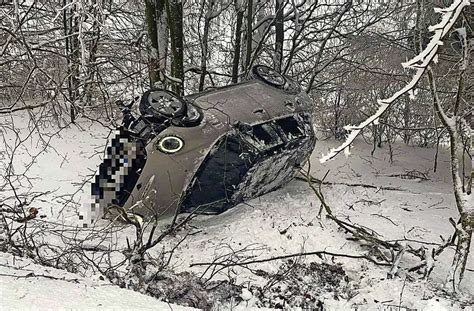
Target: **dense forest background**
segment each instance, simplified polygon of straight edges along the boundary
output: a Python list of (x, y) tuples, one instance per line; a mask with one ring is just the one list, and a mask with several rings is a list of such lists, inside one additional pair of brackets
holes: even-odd
[[(253, 64), (267, 64), (300, 82), (313, 99), (320, 128), (336, 138), (344, 138), (343, 125), (357, 123), (372, 113), (377, 105), (376, 100), (394, 92), (410, 78), (410, 71), (402, 68), (400, 63), (416, 54), (430, 39), (428, 27), (439, 18), (432, 8), (444, 5), (443, 1), (334, 1), (288, 0), (182, 1), (166, 0), (147, 1), (66, 0), (62, 1), (1, 1), (1, 71), (0, 84), (1, 114), (28, 107), (62, 120), (61, 125), (74, 120), (79, 115), (92, 117), (92, 112), (113, 119), (115, 100), (128, 100), (152, 86), (172, 89), (176, 92), (188, 94), (243, 80)], [(429, 88), (421, 83), (411, 96), (403, 96), (395, 107), (370, 131), (378, 144), (400, 138), (406, 143), (427, 146), (437, 142), (439, 124), (434, 116)], [(459, 62), (461, 50), (459, 39), (454, 31), (444, 46), (438, 76), (443, 82), (438, 91), (443, 96), (453, 96), (458, 71), (449, 70)], [(468, 8), (461, 16), (457, 26), (464, 26), (472, 39), (472, 8)], [(472, 78), (465, 85), (463, 107), (472, 99)]]

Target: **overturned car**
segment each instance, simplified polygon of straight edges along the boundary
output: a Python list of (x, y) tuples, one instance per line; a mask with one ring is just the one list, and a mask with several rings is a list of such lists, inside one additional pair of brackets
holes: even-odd
[[(187, 96), (182, 98), (169, 91), (152, 89), (144, 93), (138, 103), (122, 107), (124, 114), (123, 124), (116, 132), (107, 149), (107, 154), (96, 175), (91, 188), (93, 201), (83, 216), (86, 225), (103, 216), (105, 212), (114, 208), (147, 218), (164, 216), (181, 212), (220, 213), (244, 201), (272, 191), (289, 181), (303, 162), (310, 156), (316, 141), (312, 125), (312, 104), (308, 96), (295, 81), (266, 66), (258, 65), (253, 67), (251, 77), (247, 81)], [(134, 106), (139, 111), (133, 115)]]

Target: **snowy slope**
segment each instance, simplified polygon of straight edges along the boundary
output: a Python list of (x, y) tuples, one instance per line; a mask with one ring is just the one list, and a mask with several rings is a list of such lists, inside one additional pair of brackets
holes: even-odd
[(84, 279), (77, 275), (60, 270), (36, 265), (27, 259), (17, 258), (4, 253), (0, 253), (0, 302), (2, 310), (79, 310), (125, 310), (196, 310), (165, 303), (148, 296), (132, 291), (123, 289), (101, 280), (97, 277), (93, 279)]
[[(319, 141), (311, 159), (313, 176), (320, 179), (330, 169), (326, 181), (333, 183), (322, 188), (327, 201), (337, 215), (371, 228), (387, 239), (410, 239), (413, 246), (423, 243), (440, 243), (440, 234), (446, 239), (454, 231), (447, 218), (458, 219), (451, 192), (447, 150), (440, 150), (438, 172), (432, 173), (434, 150), (410, 147), (400, 144), (393, 146), (393, 164), (389, 160), (388, 148), (377, 149), (373, 158), (370, 154), (371, 146), (360, 140), (352, 150), (349, 158), (340, 157), (322, 166), (317, 158), (338, 142)], [(356, 242), (347, 240), (347, 236), (328, 219), (317, 217), (320, 204), (305, 182), (294, 180), (284, 188), (236, 207), (220, 215), (212, 216), (199, 216), (184, 230), (178, 232), (153, 250), (154, 255), (172, 248), (188, 233), (194, 233), (176, 248), (171, 265), (177, 272), (192, 271), (199, 274), (205, 272), (204, 267), (190, 267), (192, 263), (211, 262), (216, 256), (241, 249), (246, 256), (254, 255), (262, 258), (305, 251), (327, 251), (356, 255), (366, 251)], [(337, 297), (332, 293), (323, 293), (320, 298), (329, 309), (345, 309), (356, 306), (375, 309), (390, 305), (421, 309), (445, 308), (451, 309), (474, 302), (474, 260), (472, 254), (459, 296), (450, 299), (442, 292), (442, 285), (447, 273), (454, 250), (447, 250), (440, 258), (429, 281), (412, 280), (403, 272), (396, 279), (387, 279), (387, 269), (357, 259), (305, 257), (302, 262), (340, 263), (348, 277), (340, 289), (346, 291)], [(20, 260), (20, 265), (28, 265), (21, 272), (12, 267), (12, 256), (2, 254), (0, 264), (1, 304), (12, 309), (36, 308), (53, 309), (74, 307), (96, 309), (104, 307), (117, 308), (146, 308), (154, 302), (154, 309), (167, 308), (167, 304), (150, 297), (108, 285), (104, 282), (34, 265), (25, 260)], [(79, 225), (77, 209), (87, 199), (88, 187), (81, 189), (82, 181), (94, 172), (100, 160), (108, 130), (98, 125), (83, 122), (79, 127), (67, 128), (51, 140), (52, 149), (38, 157), (29, 172), (30, 176), (39, 178), (33, 184), (32, 191), (55, 191), (34, 202), (43, 217), (33, 221), (61, 222), (71, 226)], [(252, 284), (264, 284), (266, 281), (245, 269), (226, 269), (214, 278), (224, 279), (231, 276), (236, 283), (248, 287)], [(33, 139), (27, 145), (28, 150), (20, 149), (15, 159), (16, 166), (20, 168), (29, 154), (42, 149)], [(282, 261), (273, 261), (250, 266), (270, 272), (276, 272)], [(245, 292), (240, 308), (258, 305), (253, 293)], [(42, 274), (69, 279), (79, 279), (79, 283), (34, 276), (24, 277), (30, 269), (37, 275)], [(127, 228), (118, 233), (117, 240), (123, 244), (126, 236), (133, 238), (133, 229)], [(424, 172), (423, 178), (413, 179), (402, 178), (404, 174), (413, 170)], [(415, 264), (412, 257), (401, 261), (401, 267), (408, 268)], [(386, 187), (390, 189), (364, 187), (358, 184)], [(61, 243), (51, 236), (50, 243)], [(17, 120), (17, 127), (26, 127)], [(10, 275), (22, 275), (19, 279)], [(170, 221), (165, 219), (163, 225)]]

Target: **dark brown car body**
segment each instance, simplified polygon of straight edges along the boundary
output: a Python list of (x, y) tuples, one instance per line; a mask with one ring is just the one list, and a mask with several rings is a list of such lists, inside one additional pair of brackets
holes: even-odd
[[(269, 192), (283, 185), (292, 178), (299, 167), (310, 155), (316, 142), (312, 125), (312, 103), (308, 96), (293, 82), (291, 89), (275, 87), (256, 78), (248, 81), (188, 96), (184, 98), (188, 104), (198, 108), (203, 117), (198, 125), (189, 127), (170, 125), (148, 139), (136, 148), (141, 159), (137, 167), (130, 166), (126, 172), (134, 171), (135, 176), (131, 182), (117, 181), (120, 186), (99, 197), (96, 192), (95, 205), (92, 212), (101, 213), (112, 205), (118, 205), (127, 211), (146, 217), (154, 216), (159, 217), (181, 212), (219, 213), (241, 202)], [(160, 142), (167, 137), (179, 138), (183, 143), (178, 151), (171, 154), (160, 149)], [(120, 195), (120, 200), (113, 200)]]

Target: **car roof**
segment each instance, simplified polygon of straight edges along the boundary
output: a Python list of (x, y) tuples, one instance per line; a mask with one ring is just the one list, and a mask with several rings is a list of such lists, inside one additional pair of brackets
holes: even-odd
[(184, 97), (208, 113), (212, 113), (224, 123), (235, 122), (235, 121), (248, 123), (250, 124), (263, 122), (288, 115), (300, 112), (305, 112), (306, 107), (312, 105), (299, 105), (298, 102), (310, 100), (307, 96), (304, 98), (299, 94), (291, 94), (281, 89), (269, 85), (259, 80), (251, 80), (222, 87), (221, 87)]

